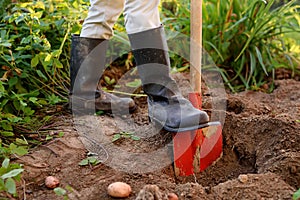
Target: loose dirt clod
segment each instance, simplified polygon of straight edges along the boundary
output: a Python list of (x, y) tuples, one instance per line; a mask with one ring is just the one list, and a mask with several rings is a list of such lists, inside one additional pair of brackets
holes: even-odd
[[(155, 200), (169, 200), (169, 199), (166, 195), (162, 193), (157, 185), (147, 185), (143, 187), (143, 188), (139, 193), (136, 199), (137, 200), (150, 200), (148, 199)], [(175, 199), (170, 199), (172, 200), (177, 200)]]
[(58, 187), (59, 183), (59, 179), (53, 176), (48, 176), (47, 178), (46, 176), (45, 183), (46, 187), (49, 188), (53, 189), (54, 188)]
[(115, 182), (111, 184), (110, 184), (107, 189), (108, 194), (113, 197), (120, 198), (124, 198), (129, 196), (132, 190), (130, 185), (127, 184), (123, 182)]

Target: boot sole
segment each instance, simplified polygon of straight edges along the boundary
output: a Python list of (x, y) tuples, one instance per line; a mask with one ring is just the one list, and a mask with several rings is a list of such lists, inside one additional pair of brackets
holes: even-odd
[(221, 123), (217, 121), (204, 123), (203, 124), (199, 124), (194, 126), (186, 127), (181, 127), (177, 128), (166, 126), (158, 120), (152, 118), (151, 120), (149, 117), (150, 123), (153, 120), (154, 123), (161, 127), (165, 130), (169, 132), (177, 132), (175, 133), (181, 132), (192, 131), (208, 127), (213, 126), (220, 126), (221, 124)]
[[(112, 110), (110, 109), (103, 110), (97, 109), (93, 109), (82, 107), (70, 108), (72, 106), (69, 106), (69, 109), (77, 114), (82, 115), (92, 115), (96, 113), (98, 111), (103, 111), (104, 115), (105, 113), (112, 114)], [(128, 109), (129, 113), (130, 114), (134, 113), (134, 112), (137, 108), (137, 106), (133, 107)], [(122, 110), (119, 111), (113, 114), (128, 114), (127, 110), (122, 112)]]

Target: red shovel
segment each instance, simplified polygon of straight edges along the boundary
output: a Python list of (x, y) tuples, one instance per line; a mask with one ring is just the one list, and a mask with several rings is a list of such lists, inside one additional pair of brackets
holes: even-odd
[[(174, 168), (176, 176), (188, 176), (202, 171), (211, 165), (222, 156), (222, 128), (219, 122), (210, 122), (210, 126), (206, 128), (200, 129), (193, 131), (180, 132), (173, 135)], [(194, 92), (189, 94), (189, 99), (193, 106), (201, 110), (202, 105), (201, 84), (201, 68), (202, 50), (201, 52), (202, 44), (202, 0), (191, 0), (191, 49), (190, 62), (194, 65), (190, 67), (191, 79), (191, 84), (192, 82)]]

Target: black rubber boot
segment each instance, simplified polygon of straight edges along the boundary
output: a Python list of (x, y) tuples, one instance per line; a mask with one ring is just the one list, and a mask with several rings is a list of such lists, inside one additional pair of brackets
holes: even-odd
[(142, 81), (144, 91), (148, 96), (148, 111), (150, 120), (160, 124), (165, 130), (172, 132), (179, 132), (198, 129), (209, 126), (208, 122), (209, 118), (206, 112), (200, 110), (193, 107), (191, 103), (181, 95), (176, 83), (169, 75), (170, 65), (168, 50), (163, 27), (162, 27), (138, 33), (129, 34), (129, 38), (140, 77)]
[(104, 69), (105, 65), (106, 52), (108, 44), (107, 40), (80, 37), (79, 35), (72, 35), (71, 53), (70, 72), (71, 83), (70, 86), (70, 97), (71, 105), (73, 112), (77, 113), (86, 114), (90, 114), (97, 110), (107, 111), (111, 111), (112, 107), (119, 112), (133, 111), (135, 109), (135, 105), (134, 101), (130, 98), (121, 98), (109, 93), (97, 89), (99, 80)]

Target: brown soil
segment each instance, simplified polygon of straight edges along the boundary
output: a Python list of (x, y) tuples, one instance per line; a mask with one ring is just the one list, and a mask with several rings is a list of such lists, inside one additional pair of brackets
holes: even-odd
[[(78, 162), (87, 157), (87, 151), (82, 142), (86, 140), (80, 133), (82, 126), (85, 131), (94, 131), (90, 123), (96, 121), (100, 123), (106, 139), (110, 142), (113, 134), (123, 129), (119, 124), (114, 124), (116, 119), (109, 115), (93, 116), (81, 120), (81, 125), (74, 125), (74, 118), (70, 115), (61, 115), (53, 126), (53, 132), (64, 132), (64, 136), (31, 150), (30, 154), (20, 158), (18, 162), (24, 164), (25, 171), (23, 177), (23, 181), (18, 187), (19, 199), (33, 199), (37, 200), (54, 199), (64, 199), (55, 194), (52, 189), (47, 189), (44, 184), (45, 177), (51, 175), (60, 179), (60, 187), (68, 189), (68, 199), (97, 200), (113, 199), (107, 195), (106, 189), (109, 184), (116, 181), (123, 181), (132, 186), (132, 193), (128, 199), (153, 199), (157, 199), (149, 192), (145, 192), (144, 186), (151, 184), (159, 187), (158, 194), (162, 197), (171, 192), (177, 194), (180, 199), (291, 199), (292, 195), (300, 185), (300, 82), (295, 80), (281, 80), (276, 82), (276, 90), (270, 94), (249, 91), (237, 94), (228, 94), (226, 117), (223, 130), (223, 157), (214, 165), (199, 174), (189, 177), (175, 177), (172, 164), (165, 166), (161, 169), (146, 173), (124, 172), (104, 163), (109, 161), (120, 163), (120, 168), (131, 167), (140, 164), (133, 162), (127, 163), (125, 159), (114, 161), (113, 153), (109, 155), (105, 162), (94, 166), (79, 166)], [(170, 142), (171, 138), (170, 134), (162, 131), (158, 134), (145, 137), (152, 127), (148, 122), (146, 106), (146, 98), (135, 98), (138, 105), (137, 111), (132, 115), (125, 115), (120, 117), (132, 118), (137, 126), (136, 133), (142, 138), (137, 141), (129, 139), (121, 139), (113, 144), (127, 152), (152, 152)], [(209, 95), (205, 95), (203, 100), (205, 109), (210, 109)], [(103, 154), (104, 158), (110, 147), (104, 143), (101, 147), (107, 150)], [(179, 82), (188, 79), (183, 75), (178, 78)], [(149, 163), (149, 168), (156, 168), (155, 164)], [(89, 150), (94, 148), (92, 142), (90, 142)]]

